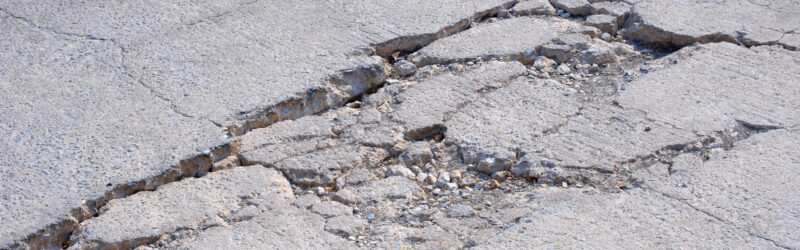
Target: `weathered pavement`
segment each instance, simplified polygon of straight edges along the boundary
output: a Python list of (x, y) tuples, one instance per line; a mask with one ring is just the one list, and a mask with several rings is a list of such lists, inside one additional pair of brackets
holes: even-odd
[(261, 248), (292, 246), (300, 248), (564, 248), (654, 247), (659, 248), (800, 248), (800, 194), (796, 191), (800, 162), (800, 42), (800, 3), (789, 1), (674, 2), (557, 0), (400, 2), (375, 0), (358, 2), (234, 1), (203, 3), (99, 3), (1, 2), (0, 75), (1, 90), (0, 145), (0, 248)]

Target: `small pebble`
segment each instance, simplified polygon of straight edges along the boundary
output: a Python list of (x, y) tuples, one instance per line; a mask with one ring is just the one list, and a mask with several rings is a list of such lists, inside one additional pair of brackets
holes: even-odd
[(397, 73), (401, 76), (408, 76), (415, 73), (417, 70), (417, 66), (412, 63), (404, 60), (400, 60), (394, 64), (394, 68)]
[(562, 75), (570, 74), (572, 71), (568, 64), (562, 64), (557, 67), (557, 72)]
[(447, 172), (442, 172), (439, 176), (438, 180), (445, 183), (450, 182), (451, 178), (450, 179), (450, 174)]
[(498, 17), (505, 18), (510, 17), (510, 12), (507, 10), (500, 10), (497, 14)]
[(451, 175), (450, 178), (457, 181), (462, 179), (462, 175), (461, 171), (457, 170), (453, 170)]

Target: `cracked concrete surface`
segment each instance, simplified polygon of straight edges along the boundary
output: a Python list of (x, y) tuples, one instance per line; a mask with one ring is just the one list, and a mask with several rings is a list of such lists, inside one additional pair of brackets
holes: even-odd
[(84, 3), (15, 1), (0, 3), (0, 81), (3, 95), (0, 104), (0, 202), (0, 248), (140, 249), (297, 248), (674, 248), (799, 248), (797, 177), (800, 118), (797, 1), (585, 1), (581, 0), (473, 1), (261, 1)]
[(635, 5), (625, 25), (627, 39), (639, 40), (643, 42), (658, 44), (669, 47), (681, 47), (697, 42), (701, 43), (722, 41), (740, 43), (748, 46), (777, 44), (793, 50), (797, 49), (799, 45), (795, 39), (785, 38), (784, 35), (795, 31), (800, 20), (800, 2), (791, 1), (737, 0), (735, 1), (675, 1), (671, 2), (657, 1), (643, 1)]

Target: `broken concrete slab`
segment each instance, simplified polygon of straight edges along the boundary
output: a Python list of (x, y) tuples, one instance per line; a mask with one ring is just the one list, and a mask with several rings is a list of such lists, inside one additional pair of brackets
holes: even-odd
[[(573, 50), (569, 45), (559, 44), (546, 44), (541, 46), (539, 50), (540, 55), (548, 58), (552, 58), (552, 60), (558, 63), (562, 63), (566, 62), (574, 56)], [(553, 67), (544, 67), (541, 64), (537, 65), (538, 60), (534, 62), (534, 66), (538, 69), (549, 68)], [(544, 69), (548, 71), (553, 71), (550, 69)]]
[[(286, 143), (292, 141), (300, 141), (305, 139), (320, 138), (329, 138), (335, 136), (334, 129), (334, 121), (331, 117), (325, 116), (307, 116), (299, 119), (283, 121), (276, 123), (268, 127), (254, 130), (240, 137), (239, 142), (240, 151), (245, 152), (256, 150), (267, 145)], [(351, 124), (346, 124), (343, 126), (348, 126)], [(340, 118), (335, 121), (340, 121)]]
[(344, 129), (356, 123), (356, 118), (352, 115), (353, 109), (342, 108), (328, 114), (319, 116), (309, 116), (298, 119), (278, 122), (269, 127), (257, 129), (240, 137), (237, 143), (242, 161), (247, 164), (259, 164), (267, 166), (272, 166), (286, 159), (337, 145), (333, 138)]
[(362, 160), (355, 147), (351, 146), (336, 147), (328, 148), (302, 155), (291, 157), (276, 164), (275, 168), (284, 172), (290, 180), (300, 185), (311, 186), (330, 186), (334, 184), (335, 179), (352, 169), (359, 167)]
[(475, 99), (481, 89), (498, 87), (502, 86), (505, 82), (527, 73), (525, 66), (517, 62), (502, 62), (492, 61), (458, 74), (449, 73), (439, 76), (427, 79), (410, 87), (395, 97), (397, 105), (389, 115), (394, 120), (404, 124), (406, 131), (406, 136), (415, 139), (423, 138), (438, 126), (443, 123), (446, 115), (455, 111), (462, 105)]
[(401, 161), (408, 167), (417, 166), (422, 166), (426, 164), (433, 156), (430, 143), (425, 141), (420, 141), (418, 142), (414, 142), (404, 149), (404, 152), (399, 156)]
[(577, 195), (568, 200), (560, 202), (519, 219), (519, 223), (507, 228), (476, 247), (478, 249), (523, 248), (532, 245), (555, 248), (623, 248), (627, 247), (644, 248), (655, 246), (663, 246), (693, 248), (705, 248), (723, 245), (730, 246), (743, 246), (753, 248), (769, 248), (773, 246), (771, 242), (738, 230), (734, 226), (720, 221), (681, 202), (655, 193), (640, 189), (613, 194), (597, 194)]
[(527, 154), (519, 160), (520, 164), (511, 171), (516, 175), (536, 177), (543, 181), (566, 181), (573, 183), (577, 181), (586, 182), (579, 177), (569, 173), (571, 169), (589, 169), (603, 173), (610, 173), (616, 171), (618, 166), (630, 160), (649, 155), (661, 149), (676, 145), (691, 143), (699, 139), (696, 135), (690, 132), (676, 129), (666, 124), (650, 121), (640, 112), (620, 110), (609, 107), (593, 107), (589, 106), (581, 110), (580, 114), (570, 118), (570, 120), (554, 130), (551, 134), (533, 142), (524, 150)]
[(598, 14), (594, 14), (596, 15), (591, 15), (587, 17), (585, 23), (590, 26), (596, 27), (603, 31), (612, 35), (615, 35), (618, 26), (616, 17), (610, 15)]
[(795, 233), (800, 229), (800, 200), (795, 187), (800, 184), (797, 168), (800, 164), (800, 154), (797, 149), (800, 145), (800, 132), (781, 129), (756, 134), (744, 140), (735, 143), (732, 150), (728, 151), (719, 150), (711, 153), (707, 161), (693, 154), (686, 154), (672, 162), (671, 166), (655, 167), (641, 170), (633, 176), (643, 187), (680, 201), (696, 209), (734, 226), (738, 229), (773, 242), (777, 246), (787, 248), (799, 248), (800, 237)]
[(586, 16), (590, 14), (590, 1), (584, 0), (550, 0), (550, 3), (555, 7), (563, 10), (573, 15)]
[(164, 185), (154, 191), (138, 193), (129, 197), (110, 201), (100, 212), (99, 216), (82, 222), (71, 238), (71, 247), (78, 249), (91, 248), (128, 248), (153, 242), (163, 235), (168, 235), (181, 229), (189, 229), (200, 230), (226, 223), (236, 216), (236, 211), (241, 210), (250, 198), (263, 197), (288, 204), (294, 197), (288, 181), (277, 171), (254, 165), (255, 166), (242, 167), (211, 173), (201, 178), (193, 178)]
[(583, 106), (561, 85), (546, 85), (541, 81), (530, 83), (515, 83), (485, 96), (462, 110), (445, 123), (447, 128), (447, 141), (459, 145), (461, 155), (466, 163), (476, 163), (479, 171), (490, 173), (511, 169), (516, 176), (536, 177), (542, 182), (567, 180), (571, 183), (577, 181), (569, 178), (568, 169), (590, 169), (606, 173), (614, 172), (617, 165), (628, 160), (647, 155), (665, 147), (699, 140), (694, 133), (675, 129), (667, 124), (649, 121), (642, 112), (624, 110), (610, 106)]
[[(211, 154), (210, 150), (229, 141), (221, 132), (226, 128), (234, 134), (277, 121), (314, 113), (336, 106), (380, 83), (390, 71), (381, 58), (372, 55), (386, 55), (397, 50), (410, 50), (465, 28), (473, 21), (510, 6), (514, 1), (492, 1), (421, 3), (400, 3), (393, 1), (362, 2), (357, 5), (314, 2), (248, 2), (229, 1), (214, 3), (127, 3), (116, 5), (97, 3), (45, 3), (25, 1), (3, 2), (0, 6), (4, 30), (3, 79), (10, 83), (3, 93), (19, 93), (2, 103), (21, 105), (4, 106), (3, 134), (16, 140), (0, 154), (8, 175), (2, 192), (12, 197), (3, 214), (13, 214), (4, 225), (15, 225), (13, 229), (3, 228), (0, 245), (41, 247), (45, 244), (60, 244), (76, 222), (84, 219), (106, 200), (156, 186), (210, 166), (215, 157), (202, 156), (202, 163), (191, 162), (192, 157)], [(59, 166), (57, 170), (45, 170), (42, 165)], [(30, 188), (22, 188), (22, 183), (34, 183)], [(53, 203), (31, 210), (46, 201)], [(54, 196), (49, 190), (65, 191)]]
[(409, 60), (418, 65), (441, 64), (470, 61), (496, 59), (504, 61), (519, 61), (523, 63), (532, 63), (536, 56), (538, 48), (561, 35), (569, 33), (571, 29), (581, 25), (577, 23), (553, 17), (540, 17), (522, 17), (500, 20), (496, 22), (478, 25), (458, 34), (438, 40), (409, 56)]
[(553, 40), (553, 43), (557, 44), (568, 45), (571, 49), (576, 50), (583, 50), (587, 49), (588, 45), (587, 45), (593, 38), (588, 35), (580, 33), (571, 33), (560, 36)]
[(615, 17), (616, 22), (615, 23), (616, 27), (619, 28), (623, 26), (626, 19), (632, 7), (631, 2), (619, 1), (604, 1), (590, 4), (590, 10), (593, 15), (609, 15)]
[[(112, 39), (58, 30), (98, 26), (37, 21), (50, 15), (13, 16), (33, 29), (102, 47), (93, 57), (107, 51), (118, 51), (120, 59), (106, 64), (148, 91), (182, 117), (213, 124), (218, 133), (227, 127), (235, 136), (231, 144), (182, 163), (179, 170), (102, 193), (101, 201), (88, 201), (78, 217), (54, 225), (9, 247), (46, 247), (46, 239), (54, 245), (93, 246), (119, 246), (147, 242), (142, 248), (247, 248), (280, 247), (314, 248), (395, 247), (459, 248), (493, 243), (502, 244), (531, 235), (554, 246), (617, 247), (616, 243), (645, 246), (707, 247), (716, 244), (743, 242), (788, 247), (794, 239), (794, 224), (765, 229), (753, 212), (764, 207), (768, 222), (786, 218), (779, 210), (795, 200), (774, 198), (770, 187), (757, 189), (754, 204), (722, 208), (706, 204), (742, 200), (738, 192), (700, 192), (704, 198), (719, 194), (726, 197), (694, 205), (681, 200), (694, 198), (677, 190), (675, 196), (656, 184), (640, 189), (629, 173), (643, 169), (685, 172), (684, 156), (699, 155), (713, 161), (721, 148), (730, 149), (745, 162), (759, 158), (751, 152), (737, 152), (735, 142), (752, 134), (789, 126), (798, 131), (791, 98), (760, 93), (750, 100), (757, 107), (728, 105), (743, 99), (730, 90), (716, 91), (731, 101), (713, 111), (725, 114), (687, 122), (690, 126), (724, 119), (737, 125), (733, 128), (724, 127), (699, 131), (673, 124), (671, 111), (657, 106), (649, 111), (641, 110), (641, 101), (625, 93), (635, 84), (635, 95), (649, 99), (660, 95), (639, 89), (682, 73), (676, 66), (697, 56), (687, 49), (652, 62), (662, 56), (644, 48), (638, 53), (618, 37), (613, 38), (594, 27), (580, 25), (584, 18), (557, 19), (571, 24), (564, 34), (537, 49), (540, 56), (547, 48), (561, 64), (543, 57), (529, 69), (518, 62), (476, 61), (421, 67), (414, 72), (396, 62), (394, 71), (383, 61), (401, 62), (412, 52), (431, 41), (468, 27), (479, 28), (511, 18), (504, 4), (425, 34), (418, 34), (375, 43), (370, 40), (385, 33), (369, 29), (390, 23), (359, 5), (303, 2), (301, 15), (318, 14), (335, 24), (316, 25), (300, 20), (297, 30), (263, 33), (268, 28), (295, 27), (281, 22), (302, 17), (266, 17), (265, 12), (299, 8), (282, 3), (254, 2), (242, 7), (238, 3), (157, 5), (179, 14), (153, 13), (164, 25), (145, 22), (141, 34)], [(175, 217), (197, 222), (189, 227), (158, 231), (145, 228), (122, 233), (136, 239), (110, 243), (65, 237), (80, 220), (86, 225), (99, 222), (120, 232), (111, 205), (92, 213), (111, 198), (121, 205), (149, 192), (123, 197), (144, 190), (173, 190), (159, 186), (174, 181), (196, 185), (193, 177), (218, 176), (256, 162), (280, 171), (293, 181), (291, 189), (306, 196), (237, 195), (258, 189), (229, 190), (224, 188), (253, 182), (216, 178), (210, 194), (232, 198), (213, 209), (166, 210)], [(320, 83), (276, 105), (255, 100), (256, 109), (222, 115), (189, 114), (169, 98), (197, 98), (158, 92), (154, 87), (187, 88), (181, 81), (210, 79), (231, 84), (226, 71), (248, 75), (242, 79), (268, 85), (258, 70), (284, 75), (288, 84), (312, 82), (331, 71)], [(738, 72), (739, 67), (761, 68), (757, 61), (778, 65), (777, 70), (763, 72), (780, 75), (766, 80), (768, 88), (795, 90), (795, 85), (774, 83), (791, 80), (797, 60), (783, 48), (752, 48), (778, 54), (775, 60), (746, 59), (742, 65), (714, 64), (704, 73), (740, 81), (727, 71)], [(564, 211), (552, 218), (540, 215), (566, 205), (578, 208), (580, 231), (560, 226), (535, 233), (512, 233), (503, 229), (536, 224), (525, 219), (539, 215), (546, 224), (564, 225)], [(303, 69), (260, 69), (247, 67), (273, 65), (266, 59), (314, 60), (318, 63), (273, 64), (277, 67), (299, 66)], [(16, 8), (40, 14), (53, 7), (35, 4)], [(651, 230), (659, 218), (668, 237), (656, 238)], [(789, 119), (761, 122), (748, 116), (758, 113)], [(713, 91), (703, 90), (682, 95), (693, 102)], [(155, 199), (157, 204), (186, 201), (166, 194)], [(169, 50), (164, 60), (145, 65), (160, 50)], [(692, 246), (676, 242), (687, 234), (690, 240), (706, 240)], [(123, 27), (100, 32), (115, 37), (126, 32)], [(792, 149), (794, 145), (764, 142), (765, 151), (773, 145)], [(401, 10), (398, 18), (410, 18), (418, 13)], [(642, 211), (642, 219), (629, 219), (630, 211)], [(296, 58), (279, 53), (301, 49)], [(211, 106), (229, 104), (227, 100), (213, 99)], [(673, 232), (689, 221), (689, 232)], [(631, 195), (631, 201), (614, 200), (620, 195)], [(379, 89), (367, 89), (386, 76)], [(188, 89), (205, 91), (203, 82)], [(228, 125), (209, 117), (231, 119)], [(320, 28), (342, 33), (328, 36)], [(289, 48), (267, 46), (294, 44), (301, 45)], [(198, 8), (185, 13), (176, 10), (186, 7)], [(658, 183), (667, 182), (659, 177), (646, 180)], [(739, 59), (725, 56), (708, 61)], [(321, 65), (341, 59), (341, 65)], [(584, 235), (590, 240), (571, 244)], [(673, 203), (672, 208), (650, 204)], [(273, 88), (277, 97), (285, 88)], [(758, 74), (743, 70), (752, 79)], [(324, 108), (324, 115), (310, 115)], [(598, 223), (593, 218), (612, 218)], [(722, 173), (708, 175), (726, 179)], [(62, 4), (66, 9), (80, 5)], [(561, 191), (541, 195), (540, 191)], [(711, 228), (693, 236), (699, 229)]]
[(185, 238), (170, 239), (152, 245), (156, 248), (187, 249), (213, 249), (236, 248), (246, 249), (269, 248), (282, 248), (287, 247), (301, 249), (313, 248), (342, 249), (352, 247), (352, 243), (332, 233), (325, 231), (326, 222), (323, 217), (287, 204), (264, 199), (252, 199), (263, 212), (250, 219), (234, 222), (224, 225), (207, 228)]
[(614, 63), (629, 56), (640, 54), (631, 45), (615, 42), (610, 43), (600, 39), (595, 39), (590, 40), (587, 44), (588, 49), (583, 51), (575, 52), (579, 61), (586, 64), (593, 65), (591, 64), (604, 65)]
[(616, 17), (618, 21), (617, 24), (622, 25), (625, 17), (632, 7), (630, 4), (624, 1), (602, 1), (590, 4), (590, 10), (593, 15), (603, 14), (604, 15), (610, 15)]
[(414, 182), (405, 177), (397, 176), (393, 176), (377, 181), (368, 183), (364, 185), (345, 188), (336, 192), (333, 197), (337, 200), (346, 204), (365, 204), (374, 203), (386, 200), (401, 200), (413, 198), (421, 193), (421, 188)]
[[(318, 112), (352, 97), (377, 84), (385, 77), (387, 71), (380, 59), (351, 53), (358, 48), (380, 44), (377, 53), (383, 55), (398, 50), (409, 50), (467, 27), (474, 20), (510, 6), (513, 1), (476, 1), (472, 3), (457, 1), (438, 3), (435, 8), (428, 3), (403, 4), (392, 1), (379, 0), (355, 5), (341, 5), (337, 3), (259, 2), (244, 4), (193, 4), (181, 7), (173, 6), (160, 9), (155, 6), (143, 6), (151, 11), (125, 14), (125, 7), (105, 8), (95, 12), (85, 12), (89, 4), (69, 4), (55, 9), (52, 5), (26, 4), (3, 6), (4, 10), (30, 17), (30, 21), (61, 32), (86, 35), (115, 42), (125, 53), (124, 65), (134, 76), (166, 98), (172, 100), (179, 109), (194, 116), (208, 118), (227, 127), (234, 126), (237, 134), (251, 126)], [(72, 20), (72, 24), (63, 24), (63, 20), (56, 21), (44, 14), (54, 11), (63, 12), (63, 19)], [(124, 16), (121, 21), (92, 23), (95, 17)], [(124, 38), (128, 36), (139, 37), (139, 29), (146, 29), (148, 37), (133, 41)], [(312, 100), (303, 101), (311, 89), (317, 96)], [(292, 15), (271, 15), (267, 13), (295, 13)], [(355, 29), (351, 24), (367, 24)], [(325, 33), (316, 32), (311, 28), (329, 31)], [(247, 119), (254, 124), (239, 124)], [(129, 29), (112, 29), (117, 25)], [(342, 34), (347, 34), (347, 38), (337, 39)], [(295, 83), (290, 85), (280, 84), (288, 81)], [(162, 18), (152, 19), (151, 13)], [(142, 27), (131, 24), (146, 23)], [(225, 62), (236, 62), (235, 67)], [(192, 41), (208, 41), (200, 44)]]
[(229, 142), (223, 130), (212, 123), (177, 111), (169, 101), (158, 98), (152, 91), (125, 74), (119, 64), (124, 56), (109, 43), (50, 32), (31, 25), (23, 19), (14, 17), (0, 10), (0, 26), (4, 27), (0, 41), (0, 93), (0, 114), (0, 177), (1, 223), (6, 226), (0, 227), (0, 248), (12, 246), (38, 248), (64, 240), (68, 231), (79, 221), (92, 216), (94, 210), (107, 200), (159, 185), (184, 175), (190, 176), (209, 168), (214, 157), (220, 157), (227, 153), (210, 151)]
[(567, 121), (568, 118), (579, 111), (580, 104), (573, 98), (568, 96), (570, 92), (558, 86), (546, 86), (542, 80), (531, 81), (524, 79), (518, 79), (504, 87), (487, 94), (463, 108), (444, 123), (447, 128), (446, 141), (458, 145), (464, 161), (468, 163), (479, 163), (478, 170), (490, 173), (509, 167), (513, 164), (520, 150), (527, 144), (536, 140), (550, 130)]
[(788, 51), (777, 47), (757, 47), (749, 49), (728, 43), (714, 43), (685, 48), (669, 56), (657, 60), (652, 71), (630, 82), (615, 100), (623, 107), (640, 110), (646, 113), (648, 118), (706, 135), (741, 122), (754, 127), (789, 127), (797, 125), (800, 120), (800, 85), (796, 79), (800, 71), (799, 52)]
[(662, 46), (668, 49), (679, 48), (697, 42), (703, 43), (724, 41), (735, 43), (742, 43), (749, 46), (778, 44), (790, 48), (797, 48), (800, 44), (790, 40), (782, 40), (786, 34), (793, 33), (800, 28), (800, 3), (793, 1), (755, 1), (741, 0), (717, 2), (713, 1), (703, 2), (683, 0), (674, 2), (652, 1), (644, 1), (635, 4), (625, 24), (624, 38)]
[(523, 0), (518, 3), (512, 8), (510, 10), (513, 14), (518, 16), (527, 15), (555, 15), (556, 11), (554, 7), (550, 4), (548, 0)]

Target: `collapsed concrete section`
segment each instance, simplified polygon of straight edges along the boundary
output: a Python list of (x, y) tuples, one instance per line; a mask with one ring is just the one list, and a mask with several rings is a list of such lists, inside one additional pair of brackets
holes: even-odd
[[(26, 248), (62, 246), (77, 249), (108, 248), (249, 248), (288, 245), (301, 248), (501, 248), (532, 242), (554, 247), (587, 247), (652, 246), (705, 247), (728, 243), (750, 247), (795, 247), (798, 210), (791, 187), (797, 144), (800, 63), (791, 45), (746, 47), (767, 42), (682, 45), (665, 38), (660, 46), (685, 47), (668, 56), (626, 43), (636, 35), (635, 25), (651, 25), (646, 13), (660, 4), (635, 1), (552, 1), (456, 3), (409, 3), (370, 1), (353, 5), (338, 3), (229, 3), (182, 5), (154, 4), (172, 12), (137, 13), (125, 19), (88, 24), (98, 13), (90, 12), (84, 20), (74, 15), (93, 3), (64, 5), (66, 24), (52, 19), (47, 7), (34, 3), (0, 7), (15, 39), (39, 41), (36, 45), (6, 41), (5, 59), (40, 45), (46, 49), (23, 55), (2, 78), (14, 83), (7, 91), (25, 90), (2, 107), (14, 117), (0, 125), (15, 140), (0, 152), (0, 160), (28, 165), (0, 169), (15, 182), (2, 184), (9, 225), (23, 225), (21, 230), (3, 226), (1, 246)], [(89, 130), (72, 129), (49, 142), (34, 135), (70, 127), (88, 117), (97, 120)], [(51, 199), (43, 188), (29, 192), (20, 183), (32, 183), (31, 187), (78, 186), (63, 191), (64, 199)], [(75, 133), (93, 138), (104, 150), (66, 140)], [(137, 2), (101, 9), (103, 15), (118, 16)], [(132, 172), (127, 158), (117, 158), (122, 149), (145, 166)], [(75, 168), (98, 159), (116, 164), (112, 167)], [(35, 102), (53, 96), (68, 112)], [(140, 32), (115, 28), (132, 20), (138, 21)], [(39, 79), (38, 69), (59, 68), (46, 79)], [(64, 86), (70, 95), (52, 95), (51, 86)], [(48, 202), (49, 207), (30, 212), (31, 202)], [(65, 120), (33, 126), (61, 113)], [(44, 143), (64, 152), (29, 148)], [(55, 180), (46, 177), (54, 171), (72, 177)], [(93, 101), (113, 104), (107, 109), (92, 106)], [(100, 81), (86, 81), (85, 75), (104, 76)], [(35, 164), (22, 159), (39, 159), (37, 153), (48, 157)], [(760, 40), (743, 34), (737, 42)], [(746, 3), (712, 3), (714, 8)], [(104, 153), (83, 159), (87, 151)], [(146, 118), (145, 132), (136, 117)], [(38, 168), (42, 161), (57, 167)], [(99, 114), (81, 114), (82, 107)], [(106, 176), (114, 181), (95, 183)], [(33, 74), (22, 69), (33, 64)], [(106, 96), (123, 100), (123, 106)], [(774, 10), (773, 3), (759, 5)], [(158, 138), (172, 139), (145, 144)], [(301, 15), (270, 15), (289, 12)]]
[(3, 85), (4, 101), (0, 129), (4, 141), (0, 149), (1, 170), (7, 180), (0, 190), (7, 202), (0, 208), (5, 226), (0, 231), (0, 246), (39, 247), (65, 242), (76, 223), (92, 216), (106, 201), (207, 171), (215, 160), (235, 153), (226, 134), (235, 135), (285, 119), (294, 119), (339, 106), (381, 83), (391, 73), (383, 57), (397, 50), (413, 50), (434, 40), (463, 30), (476, 20), (509, 7), (514, 1), (465, 1), (408, 4), (391, 1), (360, 2), (356, 4), (276, 1), (195, 3), (75, 3), (7, 2), (0, 5), (0, 18), (4, 28), (1, 79), (12, 85)]

